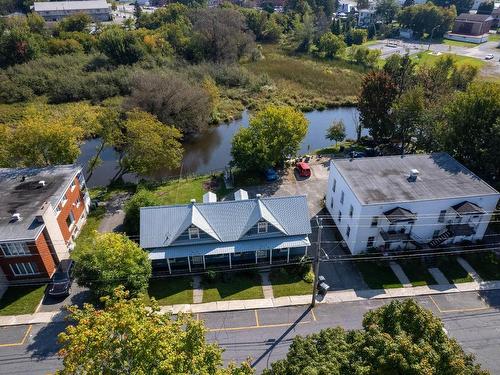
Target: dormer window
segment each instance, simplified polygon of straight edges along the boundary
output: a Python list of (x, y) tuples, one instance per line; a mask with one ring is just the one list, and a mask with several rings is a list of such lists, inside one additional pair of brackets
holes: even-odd
[(199, 233), (199, 229), (195, 227), (191, 227), (193, 228), (189, 228), (188, 232), (190, 241), (192, 239), (199, 239), (200, 237)]
[(265, 222), (259, 222), (258, 225), (257, 230), (258, 228), (258, 233), (267, 233), (268, 231), (268, 223), (264, 221)]

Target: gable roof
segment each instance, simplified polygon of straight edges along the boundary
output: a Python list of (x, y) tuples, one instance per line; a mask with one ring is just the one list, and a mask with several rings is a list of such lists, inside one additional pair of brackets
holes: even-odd
[(384, 214), (388, 220), (392, 223), (403, 221), (416, 220), (416, 214), (408, 210), (401, 207), (397, 207), (388, 211), (384, 212)]
[(239, 241), (261, 218), (274, 226), (285, 236), (291, 236), (302, 235), (311, 233), (306, 196), (288, 196), (286, 197), (272, 197), (208, 203), (193, 203), (185, 205), (142, 207), (140, 211), (140, 245), (144, 248), (173, 247), (178, 246), (173, 243), (190, 225), (194, 225), (207, 233), (218, 242), (230, 242)]
[(475, 214), (484, 214), (485, 212), (482, 208), (477, 205), (473, 203), (468, 201), (465, 201), (451, 207), (460, 215)]

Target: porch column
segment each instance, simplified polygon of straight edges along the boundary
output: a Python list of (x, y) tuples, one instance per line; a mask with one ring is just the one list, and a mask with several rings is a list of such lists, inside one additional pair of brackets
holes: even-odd
[(205, 255), (202, 256), (203, 260), (203, 265), (204, 271), (206, 269), (205, 256)]
[(191, 269), (190, 258), (191, 257), (187, 256), (187, 260), (189, 272), (191, 272)]
[(229, 267), (231, 270), (232, 266), (232, 261), (231, 257), (232, 259), (231, 253), (228, 254), (229, 258)]
[(289, 263), (290, 253), (290, 248), (287, 248), (287, 263)]
[(255, 250), (255, 262), (257, 265), (258, 261), (257, 250), (256, 252)]
[(167, 262), (168, 270), (169, 270), (169, 274), (173, 274), (172, 273), (170, 262), (168, 257), (166, 258)]
[(272, 265), (272, 257), (273, 249), (271, 249), (269, 250), (270, 254), (269, 258), (270, 260), (270, 265)]
[(305, 256), (307, 255), (308, 246), (306, 246), (305, 249), (304, 257)]

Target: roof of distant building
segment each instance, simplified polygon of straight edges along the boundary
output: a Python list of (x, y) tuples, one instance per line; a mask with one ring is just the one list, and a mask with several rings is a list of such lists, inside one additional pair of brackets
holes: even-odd
[[(445, 152), (444, 153), (423, 154), (398, 156), (373, 157), (350, 159), (333, 159), (332, 163), (340, 173), (362, 204), (370, 204), (404, 202), (423, 200), (429, 200), (490, 195), (499, 195), (497, 191)], [(411, 178), (412, 171), (417, 174)]]
[(490, 20), (488, 19), (492, 19), (490, 15), (478, 14), (463, 13), (458, 16), (457, 15), (456, 21), (480, 22), (484, 22)]
[[(36, 217), (45, 202), (51, 203), (52, 207), (56, 206), (77, 174), (81, 171), (80, 167), (73, 165), (64, 165), (42, 168), (24, 168), (20, 169), (0, 168), (0, 242), (9, 241), (35, 239), (43, 229), (44, 224), (37, 221)], [(13, 214), (19, 214), (21, 221), (13, 218)]]
[(108, 8), (111, 6), (104, 0), (84, 0), (80, 1), (58, 1), (36, 2), (34, 3), (33, 8), (35, 12), (46, 11), (53, 11), (76, 10), (82, 10), (101, 9)]
[[(170, 246), (184, 232), (193, 225), (211, 237), (210, 241), (218, 243), (225, 243), (238, 241), (242, 239), (252, 227), (262, 220), (275, 227), (277, 231), (268, 235), (294, 236), (307, 234), (311, 232), (306, 196), (289, 196), (285, 197), (272, 197), (205, 203), (194, 203), (183, 205), (142, 207), (140, 211), (140, 245), (144, 248), (160, 248)], [(263, 233), (259, 238), (267, 237)]]

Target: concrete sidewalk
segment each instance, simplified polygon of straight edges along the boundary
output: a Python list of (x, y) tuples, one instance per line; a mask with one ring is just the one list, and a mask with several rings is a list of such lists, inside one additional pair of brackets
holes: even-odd
[[(500, 289), (500, 280), (485, 282), (471, 282), (467, 283), (425, 286), (407, 288), (355, 290), (353, 289), (328, 292), (324, 299), (317, 302), (330, 304), (377, 299), (412, 297), (426, 295), (430, 295)], [(260, 309), (311, 304), (311, 295), (302, 295), (274, 298), (246, 300), (223, 301), (195, 304), (184, 304), (168, 306), (162, 306), (160, 312), (165, 313), (198, 313)], [(28, 315), (6, 316), (0, 316), (0, 326), (9, 326), (44, 323), (61, 322), (67, 316), (67, 312), (42, 312)]]

